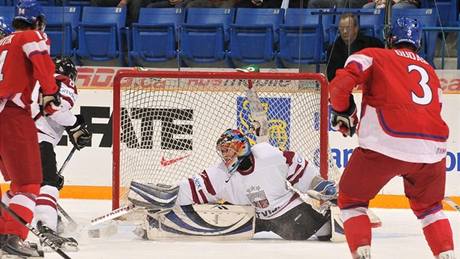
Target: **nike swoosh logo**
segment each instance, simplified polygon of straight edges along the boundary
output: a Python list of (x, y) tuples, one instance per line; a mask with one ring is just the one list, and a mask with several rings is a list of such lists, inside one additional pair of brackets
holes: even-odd
[(190, 154), (185, 156), (184, 156), (168, 160), (167, 160), (163, 157), (162, 157), (160, 162), (161, 166), (165, 167), (173, 164), (190, 156)]

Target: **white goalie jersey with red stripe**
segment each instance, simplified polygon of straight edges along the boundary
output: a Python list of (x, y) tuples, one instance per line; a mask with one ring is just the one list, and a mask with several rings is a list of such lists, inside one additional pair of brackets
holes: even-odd
[(217, 165), (209, 168), (200, 173), (182, 181), (179, 183), (180, 187), (177, 203), (179, 205), (214, 203), (223, 201), (237, 205), (254, 205), (257, 217), (261, 219), (272, 219), (278, 217), (303, 202), (299, 197), (299, 195), (287, 189), (286, 182), (287, 180), (299, 191), (304, 192), (310, 187), (313, 177), (319, 175), (319, 171), (317, 167), (308, 164), (308, 162), (299, 155), (291, 151), (281, 151), (267, 143), (261, 143), (253, 146), (251, 149), (254, 160), (253, 170), (246, 172), (236, 171), (233, 175), (229, 175), (223, 163)]
[(45, 117), (40, 113), (39, 100), (39, 92), (40, 86), (38, 82), (35, 86), (32, 93), (32, 100), (33, 102), (31, 106), (32, 116), (35, 122), (38, 132), (39, 143), (45, 141), (51, 143), (55, 146), (60, 140), (65, 130), (65, 127), (74, 125), (77, 119), (71, 111), (77, 99), (78, 95), (76, 87), (71, 79), (65, 76), (59, 74), (55, 74), (56, 82), (59, 82), (61, 101), (60, 109), (52, 115)]

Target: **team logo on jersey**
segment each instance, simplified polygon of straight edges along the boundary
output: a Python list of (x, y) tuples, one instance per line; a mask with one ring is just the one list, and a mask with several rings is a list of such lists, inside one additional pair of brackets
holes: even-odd
[(269, 207), (270, 204), (264, 191), (265, 190), (262, 190), (260, 186), (251, 186), (246, 190), (246, 194), (249, 200), (252, 204), (254, 206), (257, 208), (265, 208)]
[[(291, 98), (269, 97), (264, 97), (260, 99), (265, 111), (267, 114), (269, 131), (269, 140), (270, 144), (279, 148), (282, 150), (289, 150), (290, 142), (291, 118)], [(242, 96), (237, 98), (237, 127), (248, 136), (252, 144), (254, 144), (256, 139), (254, 134), (253, 125), (253, 120), (251, 115), (249, 102), (246, 97)]]

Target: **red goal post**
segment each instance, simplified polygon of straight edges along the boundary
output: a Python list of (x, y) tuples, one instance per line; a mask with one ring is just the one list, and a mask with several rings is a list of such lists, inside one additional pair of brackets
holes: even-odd
[(112, 117), (113, 149), (112, 207), (116, 210), (124, 199), (131, 179), (144, 182), (171, 184), (180, 179), (200, 172), (207, 167), (213, 165), (210, 161), (216, 161), (215, 142), (224, 129), (235, 127), (248, 131), (251, 118), (245, 100), (245, 92), (248, 80), (252, 81), (269, 117), (270, 142), (283, 148), (299, 152), (311, 163), (315, 163), (320, 169), (323, 176), (327, 178), (329, 169), (332, 168), (328, 143), (328, 100), (327, 81), (324, 75), (315, 73), (292, 73), (270, 72), (251, 73), (231, 72), (163, 71), (140, 71), (133, 69), (118, 71), (114, 78), (113, 87), (113, 113)]

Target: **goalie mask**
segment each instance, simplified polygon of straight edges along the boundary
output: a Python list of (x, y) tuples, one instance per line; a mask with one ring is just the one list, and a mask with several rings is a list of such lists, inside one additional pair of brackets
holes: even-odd
[(234, 129), (227, 129), (220, 137), (217, 142), (216, 145), (217, 152), (222, 159), (229, 173), (231, 174), (235, 172), (243, 159), (251, 154), (251, 146), (247, 138), (240, 130)]

